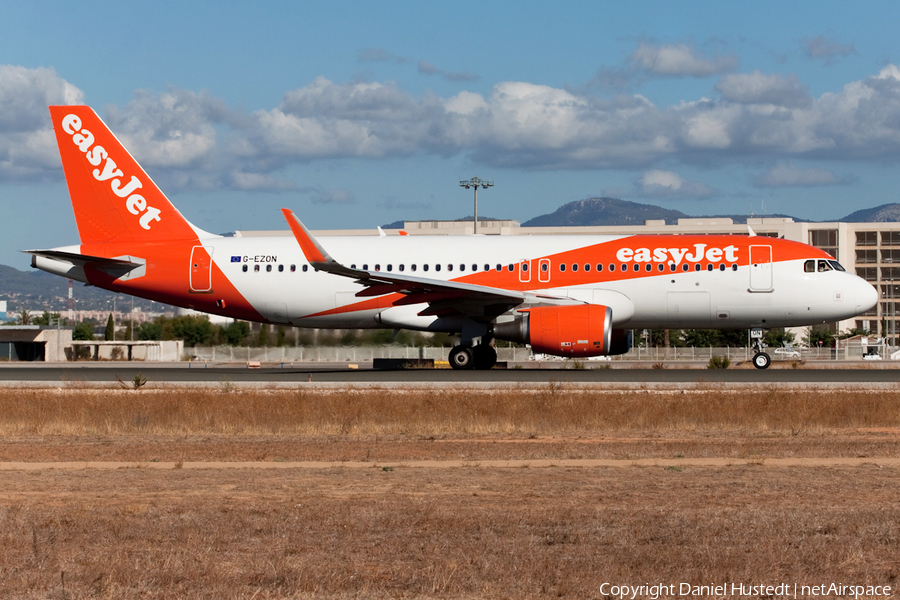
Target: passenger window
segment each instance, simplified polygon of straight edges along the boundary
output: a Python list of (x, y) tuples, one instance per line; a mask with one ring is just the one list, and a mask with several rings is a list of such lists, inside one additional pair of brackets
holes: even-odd
[[(302, 267), (302, 271), (305, 272), (309, 271), (308, 270), (308, 265), (303, 265)], [(364, 269), (366, 269), (366, 267), (364, 264)]]
[(245, 272), (249, 271), (248, 270), (248, 265), (244, 264), (242, 267), (242, 271)]
[(441, 266), (440, 264), (436, 264), (435, 267), (435, 271), (439, 271), (441, 270)]
[(719, 270), (721, 271), (725, 271), (726, 267), (726, 266), (723, 262), (721, 265), (720, 263)]
[(560, 263), (559, 268), (559, 269), (561, 272), (565, 272), (566, 271), (566, 267), (565, 263)]
[(453, 266), (452, 264), (448, 264), (448, 268), (447, 269), (448, 271), (452, 271), (453, 270)]
[(478, 269), (477, 264), (473, 264), (471, 265), (471, 269), (473, 272), (477, 272)]
[(674, 263), (670, 263), (670, 270), (671, 272), (675, 272), (677, 268), (677, 265)]
[(572, 270), (573, 272), (577, 272), (578, 270), (578, 265), (577, 263), (573, 263), (572, 266)]
[(387, 271), (390, 272), (392, 271), (392, 264), (388, 264), (387, 267)]
[(659, 272), (663, 272), (665, 267), (665, 265), (661, 263), (658, 266), (658, 270)]
[(284, 265), (278, 265), (278, 270), (279, 272), (283, 272), (284, 270)]
[(496, 267), (496, 271), (499, 272), (502, 270), (502, 266), (501, 264), (497, 264)]
[(707, 271), (713, 271), (714, 267), (711, 263), (707, 265)]
[(733, 264), (732, 266), (732, 270), (735, 271), (739, 270), (738, 269), (738, 265), (737, 264)]
[(374, 269), (376, 272), (380, 271), (380, 264), (375, 264)]
[[(367, 271), (369, 270), (368, 265), (369, 264), (363, 264), (362, 270)], [(306, 270), (304, 266), (304, 271)]]
[(403, 272), (405, 270), (405, 266), (402, 264), (401, 264), (398, 266), (398, 270), (401, 272)]
[(623, 263), (623, 264), (620, 265), (620, 270), (623, 272), (627, 271), (627, 265)]
[(616, 264), (610, 263), (609, 268), (609, 270), (610, 272), (614, 272), (616, 268), (615, 265)]
[(266, 266), (266, 270), (267, 272), (271, 272), (272, 270), (272, 265), (270, 264)]
[(254, 272), (259, 272), (260, 268), (260, 265), (254, 265)]
[(490, 270), (490, 266), (487, 264), (485, 264), (484, 267), (484, 271), (488, 271)]
[(648, 273), (649, 272), (652, 270), (652, 265), (649, 263), (647, 263), (645, 267), (645, 269)]
[(548, 263), (542, 263), (540, 266), (542, 272), (546, 273), (548, 270)]
[(459, 270), (462, 272), (466, 271), (465, 270), (465, 266), (464, 264), (460, 264), (459, 266)]
[(356, 264), (352, 264), (351, 263), (350, 268), (355, 270), (356, 268)]
[(636, 263), (633, 266), (633, 271), (638, 272), (640, 269), (640, 265)]
[[(290, 271), (293, 273), (294, 272), (296, 272), (296, 265), (292, 264), (290, 267)], [(354, 267), (355, 269), (355, 266)]]
[(602, 272), (603, 270), (603, 265), (602, 263), (598, 263), (596, 266), (596, 270), (599, 272)]
[(527, 272), (528, 270), (528, 264), (526, 263), (522, 263), (522, 270), (523, 272)]
[(423, 267), (423, 271), (427, 271), (426, 272), (429, 270), (429, 266), (428, 264), (424, 264)]
[(509, 264), (508, 266), (508, 270), (509, 272), (513, 272), (515, 269), (515, 265), (513, 264)]
[(682, 265), (682, 270), (683, 272), (687, 272), (689, 269), (689, 265), (686, 263)]
[(694, 269), (697, 273), (698, 272), (701, 270), (701, 266), (698, 262), (697, 264), (695, 264)]
[(591, 268), (591, 265), (587, 263), (584, 266), (584, 270), (585, 272), (589, 272)]
[(815, 265), (816, 261), (814, 260), (807, 260), (804, 264), (804, 272), (808, 273), (812, 273), (815, 272)]
[(411, 264), (411, 271), (415, 272), (417, 269), (417, 265), (415, 264)]

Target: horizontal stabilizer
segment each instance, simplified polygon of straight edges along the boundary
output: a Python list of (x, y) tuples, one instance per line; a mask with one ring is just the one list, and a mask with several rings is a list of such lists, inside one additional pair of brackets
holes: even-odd
[(111, 258), (94, 256), (59, 250), (33, 250), (24, 252), (32, 255), (32, 267), (81, 281), (88, 282), (83, 272), (86, 266), (103, 272), (117, 279), (122, 280), (132, 279), (143, 275), (146, 268), (146, 260), (130, 256)]

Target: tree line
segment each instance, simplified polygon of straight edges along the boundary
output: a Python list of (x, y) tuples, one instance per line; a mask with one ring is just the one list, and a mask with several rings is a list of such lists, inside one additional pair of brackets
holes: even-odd
[[(163, 316), (138, 324), (126, 319), (116, 326), (110, 313), (102, 338), (106, 340), (130, 340), (134, 340), (183, 340), (186, 347), (201, 346), (367, 346), (395, 344), (405, 346), (454, 346), (454, 336), (440, 333), (430, 334), (404, 330), (313, 330), (282, 326), (261, 325), (255, 332), (246, 321), (235, 321), (226, 325), (214, 324), (204, 315)], [(748, 345), (748, 331), (744, 329), (649, 329), (649, 339), (642, 338), (636, 330), (634, 344), (655, 347), (744, 347)], [(854, 329), (841, 333), (832, 332), (826, 326), (808, 328), (799, 341), (804, 346), (834, 347), (836, 340), (858, 335), (871, 335), (872, 331)], [(20, 323), (39, 325), (65, 324), (58, 313), (44, 312), (41, 316), (22, 311)], [(780, 328), (767, 331), (764, 342), (769, 348), (797, 342), (795, 334)], [(100, 325), (90, 319), (74, 325), (73, 339), (88, 341), (96, 339), (95, 329)], [(497, 340), (496, 345), (501, 348), (515, 345)]]

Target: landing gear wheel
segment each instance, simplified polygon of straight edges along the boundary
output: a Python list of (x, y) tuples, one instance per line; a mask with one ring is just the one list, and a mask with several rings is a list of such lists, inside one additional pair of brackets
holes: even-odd
[(754, 366), (758, 369), (764, 369), (768, 368), (771, 362), (769, 355), (764, 352), (760, 352), (755, 354), (752, 360)]
[(474, 368), (480, 370), (489, 370), (497, 363), (497, 354), (495, 349), (488, 344), (482, 343), (474, 348)]
[(468, 346), (456, 346), (450, 351), (449, 358), (450, 366), (454, 369), (462, 370), (465, 369), (471, 369), (475, 364), (475, 355), (472, 347)]

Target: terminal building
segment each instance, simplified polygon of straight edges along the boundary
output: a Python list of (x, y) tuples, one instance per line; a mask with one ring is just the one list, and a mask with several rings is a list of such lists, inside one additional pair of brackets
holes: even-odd
[[(874, 309), (853, 319), (830, 324), (832, 331), (847, 331), (851, 329), (865, 329), (876, 335), (886, 337), (891, 346), (898, 346), (897, 339), (900, 334), (900, 310), (900, 222), (845, 223), (841, 222), (796, 222), (791, 218), (750, 217), (745, 224), (737, 224), (730, 218), (680, 218), (676, 224), (667, 225), (664, 220), (648, 220), (642, 225), (612, 226), (596, 226), (522, 227), (518, 221), (510, 220), (478, 221), (478, 233), (485, 235), (584, 235), (725, 234), (748, 235), (751, 229), (755, 235), (784, 238), (808, 244), (821, 249), (835, 257), (848, 271), (856, 273), (878, 289), (881, 300)], [(472, 235), (474, 226), (471, 221), (405, 221), (403, 230), (410, 235)], [(378, 230), (315, 230), (314, 235), (326, 237), (336, 235), (379, 235)], [(267, 232), (244, 231), (236, 235), (292, 235), (289, 231)], [(387, 230), (387, 234), (396, 234), (397, 230)]]

